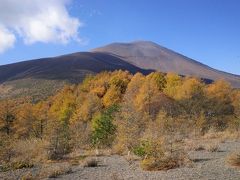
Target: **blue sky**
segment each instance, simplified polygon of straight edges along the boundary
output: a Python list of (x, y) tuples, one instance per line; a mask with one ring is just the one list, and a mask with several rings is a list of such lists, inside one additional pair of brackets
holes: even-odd
[[(6, 64), (29, 59), (54, 56), (79, 51), (86, 51), (113, 42), (126, 42), (138, 40), (150, 40), (203, 63), (215, 68), (240, 75), (240, 0), (72, 0), (71, 2), (68, 0), (53, 0), (54, 3), (48, 5), (60, 8), (55, 12), (61, 12), (65, 9), (67, 13), (65, 17), (59, 17), (59, 19), (69, 19), (64, 27), (53, 22), (58, 32), (59, 27), (67, 35), (63, 40), (60, 35), (55, 37), (45, 36), (40, 39), (31, 34), (29, 35), (28, 28), (23, 24), (19, 24), (20, 34), (15, 26), (8, 24), (4, 19), (10, 10), (5, 13), (0, 14), (0, 28), (2, 23), (7, 28), (10, 33), (14, 33), (15, 40), (11, 47), (4, 50), (0, 55), (0, 64)], [(33, 9), (31, 5), (28, 5), (29, 11)], [(46, 29), (50, 32), (56, 32), (50, 29)], [(34, 15), (36, 10), (31, 11)], [(19, 7), (19, 3), (14, 5)], [(44, 22), (49, 19), (40, 18), (45, 20)], [(75, 28), (74, 32), (70, 31)], [(22, 16), (14, 16), (17, 18)], [(38, 31), (40, 33), (46, 31)]]

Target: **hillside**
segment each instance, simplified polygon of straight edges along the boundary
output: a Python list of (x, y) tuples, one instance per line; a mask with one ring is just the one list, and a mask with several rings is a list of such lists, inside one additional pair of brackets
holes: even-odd
[(67, 83), (78, 83), (82, 81), (87, 74), (95, 74), (103, 71), (126, 70), (132, 73), (140, 72), (146, 74), (154, 70), (165, 72), (174, 72), (181, 75), (190, 75), (210, 80), (224, 79), (231, 83), (232, 87), (240, 88), (240, 76), (231, 74), (217, 70), (189, 58), (166, 48), (152, 42), (144, 41), (137, 41), (139, 42), (125, 43), (115, 43), (102, 47), (94, 49), (90, 52), (81, 52), (54, 57), (26, 61), (12, 64), (0, 66), (0, 98), (11, 97), (15, 97), (29, 95), (38, 98), (38, 99), (50, 95)]
[(97, 48), (92, 50), (92, 52), (101, 52), (113, 54), (123, 59), (132, 64), (144, 69), (152, 69), (165, 72), (174, 72), (183, 75), (190, 75), (212, 80), (223, 79), (229, 82), (235, 87), (240, 87), (240, 76), (220, 71), (212, 68), (199, 62), (166, 48), (159, 45), (155, 43), (147, 41), (137, 41), (130, 43), (114, 43), (103, 47)]
[(144, 74), (148, 73), (149, 71), (139, 68), (125, 61), (118, 57), (103, 53), (99, 52), (94, 53), (88, 52), (82, 52), (50, 58), (46, 58), (34, 60), (27, 61), (8, 65), (0, 66), (0, 97), (17, 96), (24, 95), (41, 96), (45, 96), (49, 95), (61, 87), (66, 83), (78, 83), (82, 81), (86, 75), (98, 73), (104, 71), (112, 71), (120, 69), (128, 71), (132, 73), (140, 72)]

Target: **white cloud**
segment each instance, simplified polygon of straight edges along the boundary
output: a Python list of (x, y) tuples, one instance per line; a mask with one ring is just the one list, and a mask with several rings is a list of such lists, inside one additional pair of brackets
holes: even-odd
[(14, 46), (15, 38), (14, 34), (10, 32), (5, 28), (0, 26), (0, 53), (1, 53), (8, 49), (13, 47)]
[(5, 50), (9, 47), (12, 47), (17, 36), (24, 40), (24, 44), (31, 44), (37, 42), (50, 43), (67, 43), (72, 40), (81, 41), (78, 35), (78, 31), (82, 24), (78, 19), (71, 16), (70, 15), (66, 7), (71, 0), (0, 0), (0, 25), (3, 29), (0, 29), (0, 50)]

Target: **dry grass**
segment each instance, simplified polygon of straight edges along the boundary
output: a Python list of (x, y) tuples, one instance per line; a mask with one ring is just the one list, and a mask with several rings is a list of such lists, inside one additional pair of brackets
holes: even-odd
[(47, 160), (47, 153), (46, 149), (47, 143), (48, 142), (37, 139), (33, 139), (29, 140), (20, 140), (15, 143), (13, 148), (14, 148), (15, 155), (14, 156), (12, 160), (14, 162), (32, 162), (33, 164), (45, 161)]
[(215, 152), (219, 151), (219, 144), (217, 143), (213, 143), (215, 144), (210, 144), (206, 145), (206, 150), (210, 152)]
[(165, 158), (159, 159), (157, 160), (153, 158), (147, 158), (149, 159), (144, 159), (141, 163), (141, 168), (144, 170), (150, 171), (165, 170), (171, 169), (179, 167), (179, 166), (176, 160)]
[(48, 178), (56, 178), (62, 175), (68, 174), (72, 173), (72, 169), (70, 168), (63, 169), (59, 168), (57, 169), (56, 169), (53, 171), (48, 175)]
[(43, 166), (41, 170), (37, 175), (38, 178), (39, 176), (39, 179), (44, 178), (55, 178), (60, 176), (63, 175), (67, 174), (72, 173), (72, 170), (71, 165), (70, 165), (67, 163), (62, 163), (64, 164), (59, 164), (49, 165), (44, 167)]
[(199, 151), (205, 150), (205, 146), (203, 144), (193, 143), (188, 145), (188, 150)]
[(81, 155), (79, 156), (74, 157), (70, 159), (69, 158), (69, 163), (74, 166), (81, 164), (82, 160), (83, 162), (84, 160), (87, 156)]
[[(76, 154), (78, 154), (78, 155), (91, 156), (109, 156), (113, 154), (114, 154), (112, 150), (113, 149), (89, 149), (85, 150), (75, 150), (72, 152), (79, 151), (81, 152)], [(73, 153), (69, 153), (72, 154), (73, 154)], [(75, 154), (77, 153), (74, 153)]]
[(208, 140), (204, 138), (204, 139), (189, 140), (189, 138), (186, 142), (186, 150), (195, 151), (200, 151), (205, 150), (211, 152), (217, 152), (219, 149), (219, 145), (222, 141), (219, 139), (208, 139)]
[(32, 168), (34, 165), (28, 162), (11, 162), (7, 163), (3, 165), (2, 166), (0, 170), (4, 172), (7, 171), (20, 169), (27, 168)]
[(189, 158), (184, 154), (180, 153), (175, 153), (177, 154), (172, 154), (161, 156), (163, 157), (156, 158), (150, 157), (152, 158), (147, 158), (143, 160), (142, 161), (140, 165), (143, 170), (151, 171), (166, 170), (177, 168), (188, 164), (191, 162)]
[(22, 180), (34, 180), (37, 178), (30, 172), (28, 172), (22, 176), (21, 179)]
[[(28, 140), (23, 140), (13, 141), (11, 144), (11, 149), (5, 153), (8, 157), (8, 159), (2, 160), (2, 166), (4, 171), (26, 168), (32, 168), (33, 166), (38, 164), (42, 162), (46, 162), (47, 158), (47, 153), (46, 149), (47, 143), (48, 142), (37, 139), (32, 139)], [(8, 150), (8, 148), (5, 149)]]
[(240, 138), (240, 133), (238, 131), (224, 130), (226, 131), (217, 132), (213, 130), (210, 130), (209, 132), (205, 134), (202, 138), (205, 139), (209, 140), (210, 139), (217, 139), (222, 142), (225, 142), (227, 140), (239, 140)]
[(231, 140), (235, 141), (240, 139), (240, 133), (237, 131), (224, 131), (222, 137), (223, 138), (226, 140)]
[(230, 153), (232, 154), (228, 155), (226, 161), (227, 159), (228, 164), (229, 164), (233, 166), (240, 167), (240, 152), (233, 152), (235, 153)]
[(23, 180), (34, 180), (50, 178), (56, 178), (62, 175), (65, 175), (73, 172), (72, 171), (71, 165), (70, 165), (67, 163), (59, 163), (57, 164), (50, 164), (42, 166), (37, 172), (27, 172), (23, 175), (22, 175), (20, 179)]
[(74, 149), (73, 151), (65, 156), (69, 163), (74, 166), (77, 165), (81, 164), (81, 162), (87, 157), (87, 153), (86, 155), (85, 150), (78, 149)]
[(156, 158), (152, 158), (144, 159), (141, 163), (141, 167), (143, 170), (152, 171), (163, 170), (167, 170), (177, 168), (181, 166), (186, 162), (185, 158), (181, 157), (177, 157), (165, 156), (161, 158), (155, 159)]
[(195, 139), (186, 139), (185, 142), (185, 150), (190, 151), (200, 151), (205, 150), (205, 146), (203, 142), (201, 140)]
[(213, 139), (217, 139), (221, 137), (222, 137), (223, 133), (224, 132), (218, 132), (212, 129), (210, 130), (201, 138), (207, 140)]
[(75, 149), (75, 150), (66, 156), (69, 162), (73, 165), (82, 165), (84, 167), (97, 167), (99, 164), (98, 157), (101, 156), (108, 156), (112, 155), (112, 150), (110, 149), (100, 149), (96, 151), (97, 150), (87, 150)]
[(188, 151), (195, 151), (206, 150), (210, 152), (214, 152), (218, 151), (220, 142), (221, 143), (225, 143), (227, 141), (235, 141), (240, 140), (240, 132), (235, 131), (227, 129), (228, 130), (222, 131), (218, 131), (211, 129), (204, 135), (202, 136), (195, 137), (195, 139), (191, 138), (187, 139), (185, 139), (185, 149)]
[(111, 149), (94, 149), (96, 150), (92, 150), (88, 152), (88, 156), (109, 156), (115, 154), (113, 150)]
[(133, 154), (128, 155), (124, 156), (124, 157), (129, 163), (130, 164), (135, 161), (137, 161), (141, 160), (141, 157), (138, 156)]

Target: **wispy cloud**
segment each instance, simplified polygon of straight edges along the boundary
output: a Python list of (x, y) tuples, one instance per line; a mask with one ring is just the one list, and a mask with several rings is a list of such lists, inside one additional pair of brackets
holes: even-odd
[(99, 16), (102, 15), (102, 12), (98, 10), (94, 9), (92, 9), (89, 13), (90, 18), (91, 17), (95, 16)]
[(36, 42), (51, 43), (67, 43), (70, 41), (81, 41), (78, 31), (82, 24), (79, 19), (71, 16), (68, 11), (67, 6), (70, 1), (71, 0), (22, 0), (1, 0), (0, 11), (0, 52), (4, 52), (9, 48), (13, 47), (17, 36), (24, 41), (25, 44), (32, 44)]

